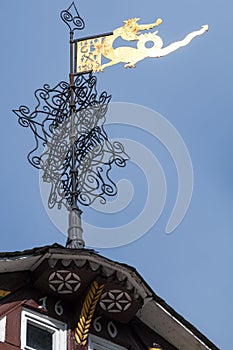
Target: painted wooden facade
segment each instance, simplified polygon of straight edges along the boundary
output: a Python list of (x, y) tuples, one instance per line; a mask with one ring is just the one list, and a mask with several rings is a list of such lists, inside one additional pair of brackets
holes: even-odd
[[(179, 315), (154, 293), (134, 268), (105, 258), (90, 250), (76, 250), (66, 249), (57, 245), (34, 249), (29, 251), (10, 253), (0, 253), (0, 350), (31, 349), (48, 350), (88, 350), (132, 350), (159, 349), (170, 350), (181, 349), (193, 350), (218, 349), (209, 340)], [(38, 344), (34, 345), (34, 337), (39, 338)]]

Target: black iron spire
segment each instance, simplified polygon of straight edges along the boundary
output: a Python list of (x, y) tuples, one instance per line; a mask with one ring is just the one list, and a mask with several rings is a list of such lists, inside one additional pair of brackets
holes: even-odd
[(116, 184), (110, 179), (110, 171), (113, 165), (124, 167), (128, 158), (121, 143), (109, 140), (104, 128), (108, 106), (111, 96), (104, 92), (97, 94), (97, 79), (91, 71), (82, 73), (75, 73), (74, 69), (75, 61), (75, 49), (74, 31), (83, 29), (85, 25), (73, 1), (67, 10), (63, 10), (60, 15), (69, 28), (70, 32), (70, 63), (69, 82), (62, 81), (52, 88), (47, 84), (34, 92), (37, 104), (33, 110), (24, 105), (13, 111), (17, 115), (20, 126), (31, 128), (35, 141), (35, 147), (28, 153), (28, 159), (31, 164), (42, 171), (42, 180), (50, 184), (50, 191), (48, 199), (48, 207), (52, 209), (56, 206), (60, 209), (63, 205), (69, 210), (69, 226), (66, 247), (76, 249), (85, 248), (82, 233), (81, 217), (82, 211), (78, 205), (89, 206), (98, 198), (102, 203), (106, 202), (105, 196), (114, 196), (117, 192)]

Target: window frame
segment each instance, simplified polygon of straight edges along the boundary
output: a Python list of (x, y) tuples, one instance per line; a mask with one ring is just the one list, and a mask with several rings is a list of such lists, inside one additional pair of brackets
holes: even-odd
[(26, 344), (27, 338), (27, 324), (29, 323), (39, 328), (47, 331), (53, 334), (52, 341), (52, 350), (67, 350), (67, 326), (65, 323), (50, 317), (46, 315), (43, 315), (31, 310), (22, 308), (21, 317), (21, 345), (20, 350), (36, 350), (30, 347)]
[(121, 346), (103, 338), (90, 334), (89, 337), (88, 346), (88, 350), (125, 350), (129, 350), (125, 347)]

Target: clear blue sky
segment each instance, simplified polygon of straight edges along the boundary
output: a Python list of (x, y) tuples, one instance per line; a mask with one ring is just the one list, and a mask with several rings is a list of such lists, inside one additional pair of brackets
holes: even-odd
[[(142, 62), (133, 70), (124, 70), (120, 64), (99, 75), (99, 91), (106, 90), (113, 95), (113, 101), (137, 103), (158, 111), (172, 123), (182, 136), (189, 150), (194, 169), (194, 189), (192, 201), (186, 216), (174, 233), (168, 237), (164, 232), (176, 197), (177, 177), (173, 163), (161, 145), (136, 133), (135, 138), (146, 145), (160, 160), (167, 178), (168, 186), (168, 195), (165, 209), (158, 222), (144, 237), (129, 245), (119, 248), (98, 250), (105, 256), (135, 266), (154, 291), (221, 348), (225, 350), (232, 350), (233, 306), (232, 300), (233, 290), (232, 274), (233, 252), (233, 165), (232, 68), (231, 28), (233, 5), (229, 2), (191, 0), (165, 1), (143, 0), (110, 2), (106, 0), (92, 1), (78, 0), (77, 6), (87, 25), (81, 36), (108, 32), (121, 25), (121, 21), (133, 17), (141, 17), (143, 23), (153, 22), (158, 16), (165, 20), (158, 32), (167, 44), (182, 38), (188, 33), (208, 23), (210, 28), (207, 34), (195, 40), (187, 47), (160, 60), (148, 59)], [(34, 106), (33, 91), (44, 83), (53, 84), (68, 77), (68, 35), (66, 27), (59, 19), (59, 12), (69, 6), (69, 1), (51, 1), (10, 0), (1, 2), (0, 22), (1, 48), (1, 96), (0, 100), (1, 120), (0, 136), (2, 169), (1, 176), (1, 251), (14, 251), (55, 243), (65, 244), (65, 238), (51, 223), (43, 207), (38, 187), (38, 172), (27, 163), (26, 155), (33, 146), (33, 138), (29, 131), (20, 127), (11, 110), (22, 104)], [(135, 188), (135, 211), (140, 206), (145, 197)], [(84, 211), (85, 220), (92, 222), (91, 214)], [(126, 137), (124, 129), (119, 129), (118, 137)], [(133, 172), (125, 168), (123, 176), (127, 177)]]

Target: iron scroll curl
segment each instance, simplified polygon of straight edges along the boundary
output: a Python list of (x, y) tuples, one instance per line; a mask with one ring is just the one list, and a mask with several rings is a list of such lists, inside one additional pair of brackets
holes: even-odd
[[(91, 73), (76, 76), (73, 87), (65, 81), (59, 82), (54, 88), (46, 84), (41, 88), (36, 90), (34, 94), (37, 102), (35, 109), (31, 111), (29, 107), (24, 105), (13, 111), (16, 115), (21, 126), (28, 128), (33, 132), (35, 145), (28, 155), (28, 162), (42, 172), (43, 181), (50, 184), (50, 192), (48, 198), (48, 204), (49, 208), (65, 206), (69, 208), (78, 203), (88, 207), (98, 198), (102, 203), (106, 203), (106, 196), (114, 196), (117, 192), (116, 185), (110, 176), (112, 166), (124, 167), (129, 158), (120, 142), (111, 142), (108, 138), (104, 125), (111, 96), (104, 91), (98, 97), (97, 88), (97, 78)], [(75, 190), (72, 181), (72, 175), (76, 177)], [(74, 105), (71, 109), (71, 94)], [(72, 108), (74, 113), (71, 119)], [(75, 160), (75, 168), (73, 162)]]
[(69, 28), (71, 32), (74, 32), (76, 30), (80, 30), (84, 29), (85, 25), (84, 21), (80, 16), (74, 2), (72, 2), (70, 6), (65, 10), (61, 11), (60, 16), (62, 20)]

